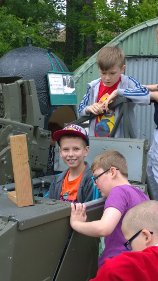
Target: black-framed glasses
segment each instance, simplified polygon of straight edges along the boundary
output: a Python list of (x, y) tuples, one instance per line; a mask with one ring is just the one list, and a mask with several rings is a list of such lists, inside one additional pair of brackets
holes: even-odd
[[(125, 244), (124, 242), (124, 246), (125, 246), (127, 250), (131, 250), (131, 243), (142, 231), (142, 229), (140, 230), (136, 233), (128, 240), (127, 240)], [(154, 233), (150, 231), (150, 234), (152, 234)]]
[[(95, 183), (96, 183), (96, 182), (100, 176), (101, 177), (104, 173), (107, 173), (111, 168), (112, 167), (109, 168), (98, 175), (97, 176), (93, 176), (92, 178)], [(117, 167), (116, 170), (119, 170)]]

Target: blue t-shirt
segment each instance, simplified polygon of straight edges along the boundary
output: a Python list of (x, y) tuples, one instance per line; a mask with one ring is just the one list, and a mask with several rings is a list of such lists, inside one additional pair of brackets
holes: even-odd
[(121, 212), (122, 216), (118, 224), (114, 230), (110, 235), (105, 238), (105, 248), (100, 258), (99, 259), (99, 267), (103, 264), (105, 259), (108, 258), (115, 256), (121, 253), (126, 251), (124, 244), (126, 241), (121, 230), (122, 220), (125, 214), (129, 209), (142, 202), (146, 200), (149, 200), (148, 196), (144, 194), (144, 192), (139, 188), (135, 186), (127, 185), (121, 185), (113, 188), (111, 190), (105, 202), (104, 209), (111, 207), (118, 209)]

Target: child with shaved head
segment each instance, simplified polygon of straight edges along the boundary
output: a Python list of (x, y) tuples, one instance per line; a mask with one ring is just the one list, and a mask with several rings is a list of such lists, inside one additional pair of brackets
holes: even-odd
[(95, 278), (89, 281), (138, 281), (142, 280), (149, 281), (154, 281), (158, 280), (158, 240), (158, 202), (153, 200), (149, 200), (137, 205), (129, 210), (124, 217), (122, 223), (122, 231), (126, 239), (126, 243), (123, 245), (128, 249), (134, 251), (130, 252), (125, 252), (111, 259), (107, 259), (103, 266), (99, 269)]
[(144, 202), (129, 210), (123, 220), (122, 225), (122, 230), (125, 237), (127, 241), (125, 244), (126, 247), (134, 251), (139, 251), (143, 250), (147, 247), (152, 246), (158, 244), (158, 202), (153, 200), (149, 200), (151, 201)]

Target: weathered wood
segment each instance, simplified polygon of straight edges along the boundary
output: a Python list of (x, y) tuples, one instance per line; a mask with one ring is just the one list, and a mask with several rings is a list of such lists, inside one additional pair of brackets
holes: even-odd
[(10, 136), (10, 140), (11, 152), (13, 169), (15, 185), (15, 191), (11, 192), (8, 192), (8, 196), (13, 202), (17, 204), (18, 207), (33, 205), (32, 181), (31, 179), (29, 161), (28, 156), (28, 152), (26, 136), (25, 134), (21, 134), (21, 135)]

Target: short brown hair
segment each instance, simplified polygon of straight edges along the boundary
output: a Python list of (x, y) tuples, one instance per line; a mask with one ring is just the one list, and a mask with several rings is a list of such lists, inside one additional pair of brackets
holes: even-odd
[(117, 46), (104, 46), (99, 52), (97, 58), (97, 63), (99, 67), (102, 71), (105, 71), (116, 65), (118, 65), (121, 69), (125, 63), (125, 56), (122, 50)]
[(92, 171), (97, 170), (95, 169), (101, 168), (106, 171), (107, 170), (111, 168), (109, 167), (115, 167), (119, 169), (120, 173), (126, 177), (128, 177), (128, 171), (127, 164), (126, 160), (122, 154), (117, 151), (111, 150), (107, 151), (105, 151), (105, 152), (97, 156), (96, 157), (91, 167)]

